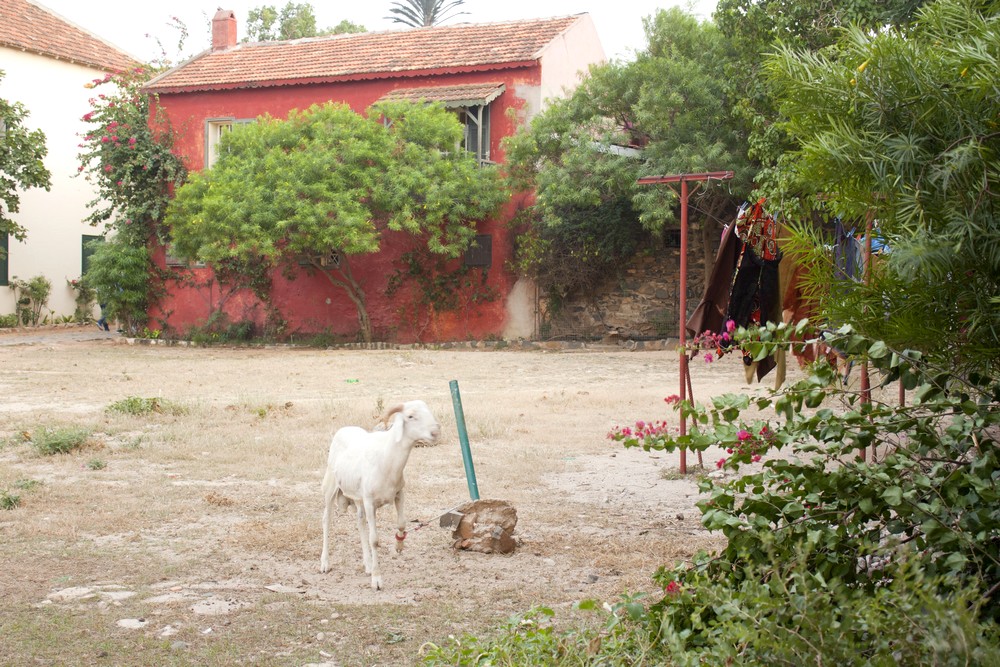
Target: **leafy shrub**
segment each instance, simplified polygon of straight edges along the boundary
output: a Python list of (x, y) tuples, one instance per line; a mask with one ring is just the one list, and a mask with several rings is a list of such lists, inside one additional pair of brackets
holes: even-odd
[(146, 415), (154, 412), (158, 413), (162, 411), (161, 399), (153, 397), (148, 398), (135, 396), (129, 396), (111, 404), (107, 407), (107, 411), (137, 416)]
[(18, 316), (15, 312), (15, 314), (0, 315), (0, 328), (13, 328), (18, 326)]
[(14, 295), (17, 320), (25, 326), (37, 326), (42, 321), (41, 310), (47, 305), (51, 290), (51, 282), (44, 275), (38, 275), (28, 280), (22, 280), (14, 276), (10, 281), (10, 287)]
[[(573, 666), (592, 665), (615, 667), (667, 664), (666, 655), (642, 632), (637, 632), (636, 619), (647, 620), (643, 606), (634, 599), (627, 598), (606, 612), (603, 627), (557, 630), (551, 622), (555, 615), (552, 609), (538, 606), (525, 614), (512, 617), (489, 639), (467, 635), (443, 646), (427, 643), (421, 648), (425, 665), (481, 665), (519, 667), (525, 665)], [(579, 608), (604, 613), (594, 601), (588, 600), (580, 603)]]
[(671, 656), (670, 664), (679, 667), (710, 665), (800, 665), (813, 664), (848, 665), (973, 665), (1000, 664), (1000, 638), (996, 624), (979, 622), (980, 590), (964, 587), (960, 582), (926, 578), (917, 562), (900, 563), (892, 580), (868, 590), (825, 578), (811, 569), (809, 553), (789, 564), (777, 559), (774, 565), (751, 568), (739, 586), (712, 576), (686, 577), (684, 586), (675, 585), (662, 602), (651, 610), (647, 625), (656, 632)]
[(107, 463), (103, 459), (95, 458), (87, 461), (86, 467), (90, 470), (102, 470), (107, 467)]
[(42, 427), (29, 435), (29, 441), (32, 446), (39, 454), (47, 456), (72, 452), (84, 446), (92, 434), (88, 429), (76, 427), (60, 427), (54, 428)]
[[(868, 340), (847, 327), (825, 337), (834, 348), (853, 359), (867, 361), (883, 385), (898, 381), (912, 391), (908, 405), (861, 401), (859, 395), (842, 387), (836, 371), (824, 362), (811, 367), (805, 379), (760, 399), (734, 395), (716, 396), (709, 407), (677, 402), (676, 408), (694, 421), (683, 438), (656, 423), (614, 430), (609, 436), (630, 446), (673, 451), (681, 447), (699, 451), (721, 445), (730, 454), (717, 465), (735, 471), (777, 449), (790, 448), (790, 453), (763, 461), (762, 468), (727, 481), (702, 480), (699, 486), (705, 497), (698, 503), (705, 527), (725, 534), (727, 545), (715, 558), (703, 558), (695, 568), (663, 569), (656, 575), (667, 594), (659, 609), (673, 627), (681, 649), (690, 650), (711, 640), (725, 605), (692, 601), (698, 609), (672, 599), (670, 592), (696, 590), (717, 586), (745, 595), (747, 605), (774, 581), (773, 563), (800, 562), (813, 588), (871, 596), (878, 606), (907, 605), (907, 596), (933, 589), (946, 607), (969, 591), (981, 591), (981, 598), (966, 600), (987, 627), (1000, 618), (1000, 493), (995, 482), (1000, 475), (997, 438), (1000, 433), (1000, 379), (981, 375), (955, 376), (923, 361), (919, 352), (890, 350), (884, 343)], [(740, 347), (757, 360), (788, 344), (788, 335), (801, 329), (770, 325), (759, 330), (735, 332)], [(919, 569), (928, 579), (903, 595), (893, 586)], [(858, 602), (846, 594), (828, 600), (831, 617), (839, 604), (847, 609)], [(884, 645), (874, 632), (860, 645), (879, 652)], [(819, 602), (802, 608), (802, 615), (827, 613)], [(745, 419), (743, 412), (754, 407), (765, 418)], [(828, 407), (839, 400), (842, 409)]]
[(0, 509), (7, 510), (12, 510), (17, 508), (20, 504), (21, 500), (19, 495), (10, 493), (11, 492), (5, 490), (0, 492)]

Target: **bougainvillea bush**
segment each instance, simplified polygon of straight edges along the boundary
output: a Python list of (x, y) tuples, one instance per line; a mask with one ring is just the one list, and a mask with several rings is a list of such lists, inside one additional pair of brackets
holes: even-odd
[[(960, 598), (978, 619), (991, 624), (1000, 616), (1000, 501), (997, 441), (1000, 434), (1000, 378), (980, 375), (961, 377), (926, 362), (918, 352), (889, 349), (884, 343), (867, 340), (847, 326), (826, 336), (826, 342), (850, 358), (869, 363), (875, 385), (901, 382), (909, 392), (905, 406), (891, 400), (866, 402), (825, 362), (813, 365), (802, 380), (768, 396), (722, 395), (704, 406), (678, 401), (674, 407), (693, 422), (685, 436), (670, 428), (617, 428), (608, 437), (625, 445), (657, 450), (724, 448), (728, 455), (716, 463), (734, 476), (700, 481), (703, 525), (726, 536), (728, 545), (718, 554), (706, 555), (692, 566), (664, 567), (656, 574), (666, 593), (655, 609), (662, 621), (655, 631), (667, 633), (680, 648), (704, 642), (733, 611), (698, 590), (720, 584), (729, 590), (758, 589), (772, 581), (788, 582), (796, 571), (795, 591), (813, 587), (815, 595), (858, 592), (888, 604), (895, 580), (907, 577), (906, 585), (913, 596), (932, 596), (947, 607)], [(788, 338), (806, 325), (795, 327), (769, 325), (759, 330), (734, 332), (735, 340), (757, 359), (790, 344)], [(889, 651), (901, 649), (890, 642), (883, 647)], [(743, 416), (753, 408), (756, 419)]]
[(98, 195), (90, 204), (92, 211), (87, 220), (96, 226), (104, 222), (132, 245), (145, 246), (152, 237), (165, 238), (160, 225), (173, 188), (183, 183), (187, 173), (180, 160), (172, 153), (173, 131), (161, 116), (156, 98), (142, 92), (142, 87), (158, 70), (149, 66), (139, 66), (129, 70), (104, 76), (87, 84), (96, 94), (89, 100), (91, 108), (82, 118), (90, 126), (80, 145), (80, 172), (97, 187)]

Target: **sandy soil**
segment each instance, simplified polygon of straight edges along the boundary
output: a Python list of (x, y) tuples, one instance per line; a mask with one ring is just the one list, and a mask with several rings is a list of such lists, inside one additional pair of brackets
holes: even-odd
[[(539, 603), (557, 609), (557, 620), (573, 618), (572, 604), (586, 598), (614, 602), (622, 592), (656, 594), (651, 576), (657, 567), (719, 545), (701, 526), (697, 510), (696, 457), (688, 456), (693, 475), (679, 476), (677, 455), (625, 450), (605, 437), (611, 428), (641, 419), (676, 419), (662, 399), (677, 392), (677, 353), (606, 349), (556, 352), (391, 350), (237, 349), (129, 345), (121, 338), (80, 341), (66, 335), (0, 345), (0, 491), (20, 496), (18, 508), (0, 512), (0, 597), (0, 652), (19, 664), (129, 664), (404, 665), (417, 663), (421, 645), (468, 633), (481, 634)], [(411, 397), (425, 399), (444, 427), (439, 445), (415, 449), (407, 468), (409, 535), (401, 556), (391, 552), (393, 508), (379, 511), (384, 590), (373, 592), (363, 571), (353, 516), (337, 514), (332, 526), (332, 572), (320, 575), (321, 513), (320, 483), (330, 436), (340, 425), (372, 425), (376, 413)], [(448, 381), (458, 380), (481, 496), (509, 501), (518, 509), (518, 550), (508, 557), (453, 551), (450, 530), (438, 527), (438, 516), (469, 498)], [(746, 388), (737, 358), (692, 367), (697, 397)], [(69, 454), (42, 457), (27, 440), (53, 428), (87, 428), (88, 446)], [(108, 407), (130, 397), (159, 398), (158, 412), (131, 416)], [(712, 470), (720, 451), (704, 455)]]

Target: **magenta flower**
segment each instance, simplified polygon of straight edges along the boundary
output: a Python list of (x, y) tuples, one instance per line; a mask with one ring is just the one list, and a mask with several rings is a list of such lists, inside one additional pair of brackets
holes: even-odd
[(680, 397), (678, 395), (674, 394), (664, 398), (664, 401), (668, 404), (674, 404), (680, 401)]
[(756, 454), (752, 456), (752, 462), (756, 463), (760, 461), (762, 457), (758, 454)]
[(716, 463), (716, 465), (717, 469), (721, 469), (725, 464), (726, 462), (726, 458), (720, 458)]
[(726, 330), (730, 333), (734, 332), (736, 328), (736, 323), (732, 320), (728, 320), (726, 323)]
[(704, 359), (706, 363), (710, 363), (713, 362), (714, 358), (712, 354), (711, 353), (707, 353), (704, 355)]

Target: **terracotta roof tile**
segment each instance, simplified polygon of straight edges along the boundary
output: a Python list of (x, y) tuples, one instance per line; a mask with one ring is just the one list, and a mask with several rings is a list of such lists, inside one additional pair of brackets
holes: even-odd
[(97, 68), (106, 72), (119, 71), (135, 66), (139, 63), (126, 53), (42, 6), (26, 0), (0, 0), (0, 46), (8, 47)]
[(379, 101), (410, 101), (415, 102), (426, 100), (442, 102), (447, 106), (468, 106), (478, 103), (486, 104), (492, 101), (505, 91), (505, 85), (501, 82), (491, 82), (459, 85), (415, 88), (401, 88), (391, 91), (383, 96)]
[(443, 68), (485, 68), (536, 60), (544, 47), (582, 17), (576, 16), (479, 24), (463, 24), (396, 31), (350, 34), (288, 41), (241, 44), (225, 50), (207, 51), (152, 80), (146, 89), (153, 91), (220, 89), (286, 85), (307, 81), (342, 79), (359, 79), (414, 75), (422, 71)]

